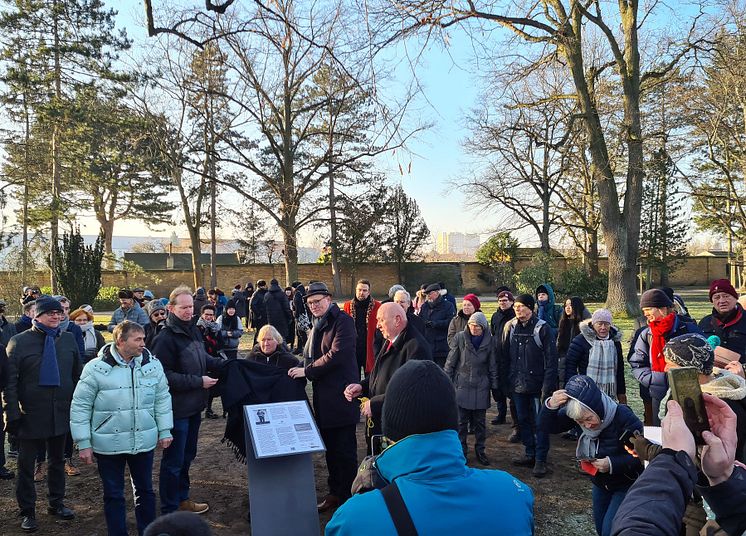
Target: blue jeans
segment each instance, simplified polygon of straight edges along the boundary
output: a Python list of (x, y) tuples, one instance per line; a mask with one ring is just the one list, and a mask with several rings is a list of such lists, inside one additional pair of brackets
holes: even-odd
[(152, 481), (152, 473), (154, 450), (136, 454), (106, 455), (96, 454), (98, 469), (102, 482), (104, 494), (104, 512), (109, 536), (127, 536), (126, 510), (124, 494), (124, 479), (125, 465), (129, 466), (130, 478), (133, 489), (137, 527), (139, 536), (143, 534), (146, 528), (156, 517), (156, 507)]
[(525, 455), (538, 461), (546, 462), (549, 450), (549, 436), (546, 431), (537, 428), (538, 416), (541, 406), (541, 398), (539, 394), (534, 394), (512, 393), (512, 399), (515, 404), (520, 436), (525, 449)]
[(608, 491), (598, 486), (592, 485), (592, 492), (593, 513), (596, 530), (599, 536), (609, 536), (611, 532), (613, 520), (620, 505), (626, 496), (627, 490), (613, 491)]
[(159, 489), (161, 504), (161, 514), (167, 514), (177, 510), (180, 502), (188, 500), (190, 487), (189, 470), (192, 462), (196, 456), (199, 429), (201, 422), (201, 412), (187, 418), (175, 419), (172, 431), (173, 440), (169, 448), (164, 450), (160, 466), (160, 477)]

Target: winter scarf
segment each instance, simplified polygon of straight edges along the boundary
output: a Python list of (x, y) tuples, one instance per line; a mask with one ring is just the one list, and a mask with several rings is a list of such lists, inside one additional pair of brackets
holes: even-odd
[[(595, 331), (592, 327), (591, 319), (583, 321), (580, 325), (580, 331), (583, 336), (590, 346), (587, 370), (586, 374), (595, 381), (599, 389), (614, 400), (616, 400), (616, 374), (617, 356), (615, 344), (615, 340), (610, 336), (605, 339), (600, 339)], [(615, 335), (620, 336), (618, 330)]]
[(224, 313), (221, 317), (221, 324), (223, 329), (227, 331), (233, 331), (237, 330), (238, 326), (238, 316), (235, 314), (231, 316), (224, 312)]
[[(576, 449), (576, 458), (581, 459), (596, 458), (599, 440), (598, 439), (603, 430), (613, 422), (617, 408), (617, 403), (601, 391), (602, 402), (604, 410), (604, 416), (599, 427), (592, 430), (582, 426), (580, 426), (582, 433), (579, 439)], [(587, 410), (595, 413), (592, 409), (578, 400)]]
[(743, 310), (740, 305), (737, 305), (736, 308), (724, 316), (722, 316), (713, 308), (712, 316), (715, 321), (717, 327), (722, 328), (728, 327), (737, 323), (742, 319)]
[(217, 322), (204, 320), (201, 316), (197, 321), (197, 326), (209, 331), (213, 333), (216, 333), (221, 329)]
[(484, 334), (477, 336), (476, 336), (470, 334), (471, 341), (476, 351), (477, 350), (478, 350), (484, 338)]
[(49, 328), (34, 319), (33, 323), (33, 327), (45, 334), (45, 340), (39, 372), (39, 386), (59, 387), (61, 384), (60, 374), (55, 344), (55, 340), (60, 336), (60, 328)]
[(665, 368), (665, 359), (663, 355), (663, 349), (666, 343), (666, 336), (672, 331), (676, 321), (676, 313), (671, 313), (660, 320), (656, 320), (650, 323), (649, 327), (652, 338), (650, 349), (650, 359), (652, 372), (664, 372)]
[(83, 335), (84, 343), (86, 351), (96, 350), (97, 346), (97, 342), (96, 335), (93, 322), (90, 321), (83, 325), (79, 325), (82, 331)]

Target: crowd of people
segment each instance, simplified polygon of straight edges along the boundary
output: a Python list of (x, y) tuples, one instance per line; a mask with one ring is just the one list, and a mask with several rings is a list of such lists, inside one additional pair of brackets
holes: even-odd
[[(329, 492), (318, 501), (318, 511), (335, 511), (326, 534), (450, 534), (463, 529), (475, 534), (533, 534), (534, 525), (532, 488), (506, 472), (489, 468), (487, 410), (496, 405), (495, 425), (512, 424), (509, 441), (523, 444), (523, 454), (511, 462), (517, 467), (528, 467), (537, 480), (549, 475), (550, 434), (558, 434), (577, 442), (575, 461), (591, 482), (593, 517), (597, 534), (697, 534), (712, 526), (734, 536), (746, 530), (746, 484), (742, 463), (746, 434), (746, 317), (737, 292), (727, 279), (714, 280), (708, 289), (713, 312), (695, 323), (680, 296), (669, 288), (651, 289), (641, 295), (641, 314), (626, 357), (622, 350), (623, 335), (607, 309), (588, 310), (580, 296), (569, 296), (560, 306), (550, 283), (539, 285), (533, 293), (514, 294), (509, 287), (496, 288), (497, 309), (488, 320), (478, 295), (466, 294), (459, 305), (442, 283), (424, 284), (412, 294), (402, 285), (391, 286), (382, 302), (374, 298), (370, 280), (358, 280), (353, 298), (338, 306), (325, 282), (295, 283), (283, 289), (276, 279), (234, 286), (229, 297), (219, 289), (177, 287), (160, 300), (147, 288), (122, 289), (109, 324), (96, 324), (91, 304), (73, 304), (64, 296), (43, 295), (37, 286), (22, 289), (22, 314), (14, 323), (4, 317), (6, 302), (0, 300), (0, 386), (3, 396), (4, 425), (0, 453), (0, 479), (15, 479), (22, 531), (38, 530), (35, 484), (47, 480), (48, 513), (67, 521), (76, 515), (64, 502), (66, 478), (79, 475), (78, 463), (96, 464), (102, 483), (105, 522), (110, 535), (127, 535), (124, 477), (127, 466), (134, 492), (137, 534), (165, 534), (164, 523), (190, 523), (183, 517), (208, 513), (210, 504), (192, 498), (189, 472), (198, 452), (201, 419), (219, 419), (212, 400), (223, 395), (223, 417), (227, 416), (226, 398), (241, 400), (239, 382), (228, 383), (225, 372), (239, 362), (252, 363), (303, 388), (310, 381), (313, 413), (325, 447)], [(679, 367), (695, 367), (708, 413), (710, 430), (701, 436), (706, 446), (698, 451), (684, 421), (684, 410), (672, 399), (666, 371)], [(629, 364), (645, 408), (640, 417), (627, 406), (626, 360)], [(357, 428), (362, 416), (368, 451), (385, 444), (384, 452), (358, 466)], [(662, 425), (662, 446), (644, 437), (642, 427)], [(159, 516), (152, 476), (158, 448), (163, 450), (159, 460)], [(5, 468), (5, 435), (11, 456), (17, 457), (17, 475)], [(239, 352), (240, 341), (251, 330), (250, 350)], [(498, 501), (505, 513), (496, 517), (486, 501)], [(473, 436), (474, 461), (483, 468), (470, 467), (469, 436)]]

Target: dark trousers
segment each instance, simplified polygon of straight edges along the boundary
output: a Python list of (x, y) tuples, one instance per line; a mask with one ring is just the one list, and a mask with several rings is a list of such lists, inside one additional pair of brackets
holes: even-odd
[(349, 425), (339, 427), (319, 429), (326, 448), (325, 454), (328, 472), (328, 484), (331, 495), (335, 495), (343, 501), (351, 497), (351, 486), (356, 475), (358, 466), (356, 432), (356, 425)]
[(6, 462), (5, 451), (5, 433), (4, 431), (0, 431), (0, 468), (4, 467)]
[(459, 416), (458, 429), (459, 438), (463, 447), (466, 448), (467, 442), (467, 435), (469, 427), (473, 430), (475, 438), (475, 451), (483, 454), (485, 450), (486, 432), (486, 410), (470, 410), (459, 407), (458, 412)]
[(592, 489), (592, 498), (594, 522), (598, 536), (610, 536), (612, 527), (613, 520), (619, 507), (626, 496), (627, 490), (611, 492), (597, 486), (593, 484)]
[(302, 350), (305, 346), (308, 339), (308, 335), (306, 331), (300, 329), (296, 329), (297, 343), (296, 348)]
[(513, 393), (512, 399), (516, 407), (520, 436), (525, 449), (526, 456), (545, 462), (547, 459), (549, 448), (549, 437), (547, 432), (537, 427), (538, 415), (541, 408), (540, 394), (533, 394)]
[(138, 534), (142, 536), (146, 528), (156, 517), (156, 506), (152, 480), (152, 473), (154, 450), (136, 454), (106, 455), (96, 454), (98, 470), (102, 481), (104, 496), (104, 512), (109, 536), (127, 536), (126, 509), (124, 494), (124, 481), (125, 465), (129, 466), (130, 478), (134, 497), (136, 518)]
[(508, 406), (512, 422), (512, 427), (514, 430), (518, 430), (518, 417), (514, 401), (512, 397), (510, 397)]
[[(73, 442), (70, 432), (66, 436), (64, 451), (64, 457), (67, 459), (71, 459), (73, 454)], [(39, 463), (43, 463), (47, 458), (47, 453), (46, 446), (42, 445), (38, 452), (36, 461)]]
[(159, 490), (161, 505), (161, 513), (166, 514), (177, 510), (180, 502), (189, 499), (190, 486), (189, 471), (192, 462), (196, 456), (198, 438), (201, 421), (201, 412), (190, 417), (179, 419), (175, 419), (172, 431), (173, 440), (170, 446), (164, 450), (160, 465), (160, 475)]
[(63, 504), (65, 493), (64, 451), (66, 435), (62, 435), (43, 439), (19, 439), (18, 472), (16, 486), (16, 495), (19, 507), (23, 516), (35, 516), (36, 491), (34, 481), (34, 473), (38, 450), (45, 448), (48, 455), (47, 481), (48, 485), (48, 501), (50, 506), (55, 507)]

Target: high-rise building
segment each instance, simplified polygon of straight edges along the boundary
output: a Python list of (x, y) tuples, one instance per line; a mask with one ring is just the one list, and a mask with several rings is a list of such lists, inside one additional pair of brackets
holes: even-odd
[(479, 247), (480, 243), (480, 235), (467, 233), (455, 232), (439, 232), (436, 237), (436, 253), (443, 254), (473, 255)]

